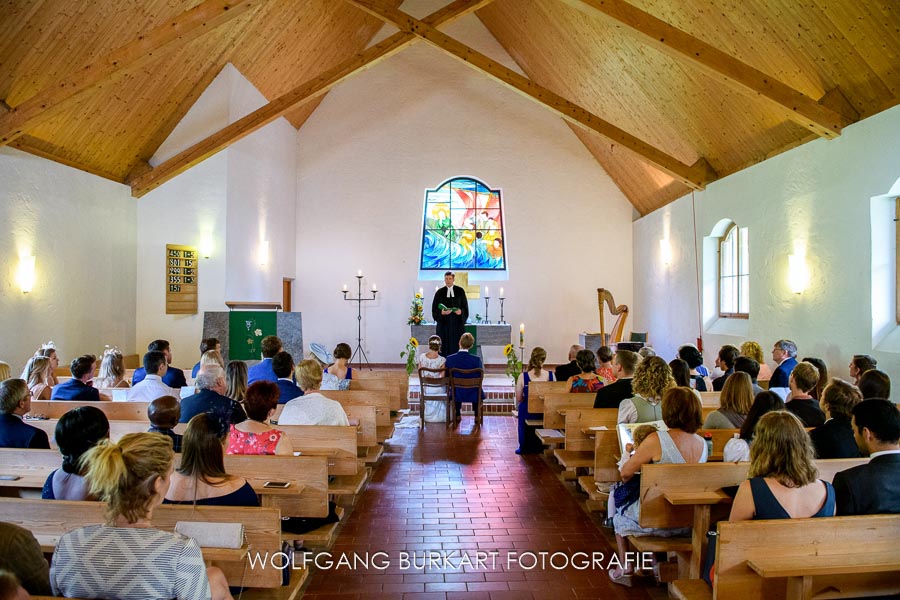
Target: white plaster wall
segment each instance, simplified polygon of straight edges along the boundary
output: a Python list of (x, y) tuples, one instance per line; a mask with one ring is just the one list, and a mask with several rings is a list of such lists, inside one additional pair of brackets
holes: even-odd
[[(515, 325), (526, 322), (526, 346), (545, 346), (551, 362), (562, 361), (580, 331), (599, 329), (596, 287), (611, 288), (618, 302), (631, 303), (631, 205), (561, 119), (426, 44), (417, 44), (334, 89), (300, 130), (297, 235), (297, 309), (304, 313), (304, 340), (332, 346), (341, 340), (356, 345), (356, 303), (342, 302), (341, 287), (346, 282), (355, 293), (357, 268), (364, 270), (366, 290), (378, 283), (378, 301), (365, 304), (363, 318), (364, 346), (371, 362), (396, 362), (409, 334), (406, 318), (413, 293), (421, 286), (425, 288), (427, 309), (440, 273), (431, 281), (419, 281), (418, 271), (424, 191), (452, 176), (470, 175), (504, 191), (509, 280), (487, 282), (494, 297), (502, 285), (507, 294), (506, 320)], [(449, 27), (449, 34), (506, 64), (514, 63), (473, 14)], [(441, 7), (441, 2), (405, 2), (403, 9), (421, 15)], [(484, 313), (483, 299), (469, 304), (471, 314)], [(500, 310), (495, 298), (490, 313), (496, 321)], [(478, 272), (471, 272), (470, 283), (480, 282)]]
[[(20, 372), (26, 360), (43, 341), (54, 340), (64, 363), (80, 354), (101, 352), (105, 344), (116, 345), (130, 353), (134, 345), (135, 275), (135, 252), (136, 208), (127, 187), (8, 147), (0, 149), (0, 231), (0, 254), (3, 258), (0, 306), (0, 359), (10, 363), (16, 373)], [(34, 255), (36, 279), (33, 291), (23, 295), (16, 281), (18, 258), (22, 253)]]
[[(900, 174), (900, 106), (845, 129), (841, 137), (832, 141), (816, 140), (714, 183), (696, 195), (698, 253), (702, 248), (702, 237), (708, 235), (719, 220), (726, 218), (749, 228), (751, 275), (750, 319), (739, 325), (707, 322), (704, 336), (706, 363), (711, 366), (716, 350), (724, 343), (738, 344), (747, 339), (760, 341), (772, 366), (769, 350), (773, 342), (785, 336), (798, 342), (800, 356), (816, 356), (825, 359), (830, 375), (848, 377), (848, 361), (854, 353), (871, 353), (895, 381), (900, 379), (900, 355), (873, 349), (871, 252), (872, 232), (870, 198), (886, 194)], [(667, 358), (672, 358), (678, 345), (698, 336), (697, 298), (690, 195), (634, 222), (634, 250), (635, 328), (649, 330), (654, 346)], [(806, 243), (810, 282), (807, 291), (797, 296), (787, 288), (788, 259), (796, 239)], [(672, 266), (667, 269), (660, 264), (659, 243), (668, 229), (674, 254)]]

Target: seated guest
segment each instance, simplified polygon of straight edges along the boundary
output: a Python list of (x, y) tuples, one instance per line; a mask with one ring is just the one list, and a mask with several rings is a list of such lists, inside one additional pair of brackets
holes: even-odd
[[(416, 357), (417, 367), (421, 369), (434, 369), (434, 371), (425, 371), (426, 377), (440, 378), (444, 376), (440, 370), (444, 368), (446, 363), (446, 358), (440, 354), (442, 342), (440, 337), (436, 335), (431, 335), (428, 341), (428, 350)], [(424, 406), (420, 405), (420, 410), (424, 411), (424, 421), (430, 423), (447, 422), (447, 403), (441, 400), (425, 400)], [(431, 396), (444, 395), (448, 394), (447, 385), (424, 385), (424, 392)], [(324, 381), (325, 376), (332, 376), (328, 373), (324, 373), (322, 389), (326, 389)]]
[(900, 514), (900, 414), (895, 404), (883, 399), (867, 399), (855, 405), (852, 410), (852, 420), (856, 441), (861, 454), (870, 457), (869, 463), (837, 473), (833, 479), (836, 496), (838, 515), (889, 514)]
[(304, 360), (295, 368), (295, 374), (304, 395), (288, 402), (285, 406), (278, 420), (279, 425), (330, 425), (345, 426), (349, 425), (349, 420), (345, 411), (340, 403), (323, 396), (317, 392), (321, 383), (322, 372), (317, 362), (312, 360)]
[(0, 600), (30, 600), (32, 597), (26, 589), (21, 585), (17, 576), (11, 572), (6, 570), (0, 569)]
[(720, 348), (715, 362), (716, 366), (723, 371), (723, 375), (712, 380), (714, 391), (720, 391), (723, 389), (725, 382), (734, 371), (734, 363), (739, 355), (739, 349), (732, 345), (725, 345)]
[(10, 523), (0, 522), (0, 569), (15, 575), (23, 588), (31, 594), (48, 596), (52, 595), (49, 578), (49, 565), (43, 554), (41, 547), (31, 531)]
[(625, 350), (617, 350), (613, 359), (613, 368), (616, 379), (614, 383), (603, 386), (597, 393), (595, 397), (593, 408), (619, 408), (621, 401), (630, 398), (634, 395), (632, 384), (633, 374), (638, 362), (639, 356), (636, 352)]
[(789, 378), (790, 397), (786, 403), (786, 410), (793, 413), (800, 418), (805, 427), (817, 427), (825, 423), (825, 415), (819, 407), (818, 402), (813, 399), (810, 392), (815, 386), (818, 380), (818, 370), (809, 363), (799, 363), (793, 370)]
[(237, 402), (223, 395), (226, 389), (225, 384), (225, 374), (223, 369), (217, 365), (210, 365), (201, 368), (195, 381), (196, 393), (182, 400), (180, 422), (187, 423), (195, 416), (202, 413), (209, 413), (219, 423), (221, 436), (225, 436), (229, 430), (230, 424), (236, 424), (246, 419), (245, 413)]
[(602, 346), (598, 349), (597, 358), (599, 365), (596, 372), (604, 381), (606, 386), (613, 383), (617, 380), (612, 364), (613, 358), (614, 356), (609, 346)]
[(226, 391), (225, 395), (239, 403), (243, 403), (248, 385), (248, 368), (246, 363), (242, 361), (232, 361), (227, 365), (226, 372)]
[(708, 377), (699, 371), (703, 367), (702, 363), (703, 359), (702, 355), (698, 349), (692, 345), (684, 345), (679, 348), (678, 355), (680, 359), (686, 362), (690, 370), (689, 372), (692, 383), (690, 387), (694, 388), (699, 392), (703, 392), (712, 391), (712, 384)]
[(869, 355), (861, 354), (859, 355), (854, 355), (849, 365), (850, 375), (853, 379), (854, 384), (858, 385), (860, 376), (865, 372), (876, 368), (877, 364), (877, 360)]
[(33, 357), (27, 381), (33, 399), (38, 400), (50, 400), (52, 392), (52, 386), (50, 382), (51, 368), (49, 359), (45, 357)]
[[(638, 364), (634, 374), (632, 385), (634, 396), (621, 402), (619, 406), (617, 423), (644, 423), (662, 419), (661, 399), (669, 388), (676, 387), (669, 365), (661, 357), (655, 356), (643, 360)], [(695, 403), (697, 398), (691, 393)]]
[(293, 357), (289, 353), (281, 351), (272, 358), (272, 367), (275, 374), (279, 379), (275, 382), (279, 392), (278, 404), (285, 404), (295, 398), (303, 395), (303, 392), (293, 381), (292, 375), (294, 367)]
[(604, 386), (604, 382), (595, 372), (596, 368), (595, 357), (594, 353), (590, 350), (585, 349), (579, 351), (576, 356), (576, 362), (580, 368), (580, 373), (572, 376), (568, 379), (566, 387), (566, 392), (575, 393), (595, 393)]
[(769, 381), (772, 375), (772, 371), (765, 362), (763, 351), (759, 343), (754, 341), (745, 341), (740, 347), (740, 356), (755, 360), (759, 366), (759, 371), (757, 376), (758, 380)]
[(565, 381), (581, 372), (576, 360), (577, 353), (585, 348), (576, 344), (570, 347), (568, 354), (568, 358), (569, 362), (565, 364), (557, 366), (555, 370), (555, 381)]
[(333, 352), (335, 362), (324, 369), (324, 372), (335, 376), (340, 380), (352, 380), (352, 367), (347, 366), (352, 354), (351, 349), (349, 345), (345, 343), (338, 343)]
[[(201, 356), (209, 350), (215, 350), (221, 353), (221, 344), (217, 338), (208, 338), (203, 340), (202, 340), (199, 348)], [(201, 362), (197, 362), (192, 369), (192, 378), (196, 378), (198, 372), (201, 366)]]
[(102, 394), (91, 385), (94, 373), (96, 358), (92, 355), (84, 355), (72, 360), (70, 367), (72, 378), (54, 387), (51, 396), (51, 400), (74, 400), (89, 401), (112, 400), (108, 396)]
[[(194, 540), (183, 535), (152, 528), (152, 515), (156, 507), (162, 502), (169, 487), (174, 456), (169, 439), (158, 434), (134, 433), (124, 435), (118, 443), (103, 442), (84, 455), (87, 462), (86, 478), (90, 481), (92, 494), (107, 503), (108, 522), (104, 525), (91, 525), (70, 531), (62, 536), (57, 544), (50, 573), (50, 582), (54, 595), (79, 598), (116, 598), (120, 600), (146, 600), (150, 598), (176, 598), (180, 600), (206, 598), (232, 600), (224, 574), (216, 567), (206, 568), (201, 550)], [(109, 556), (114, 560), (98, 560), (97, 556)]]
[(891, 388), (891, 384), (889, 376), (881, 370), (871, 369), (860, 376), (858, 387), (864, 399), (875, 398), (890, 399)]
[(863, 399), (859, 391), (854, 385), (834, 377), (823, 392), (820, 402), (820, 406), (826, 417), (825, 423), (809, 432), (818, 459), (847, 458), (854, 458), (860, 456), (854, 436), (851, 421), (852, 408)]
[(43, 346), (39, 351), (40, 355), (49, 359), (51, 363), (51, 373), (50, 382), (52, 386), (56, 386), (59, 382), (56, 375), (56, 369), (59, 368), (59, 356), (55, 347), (52, 342), (48, 342), (48, 344)]
[(811, 396), (817, 401), (821, 400), (824, 389), (828, 383), (828, 374), (827, 367), (822, 359), (811, 357), (806, 357), (800, 362), (805, 362), (813, 365), (817, 369), (819, 376), (816, 386), (810, 391)]
[(748, 374), (750, 378), (754, 397), (758, 394), (764, 391), (762, 387), (758, 385), (758, 375), (760, 371), (760, 364), (754, 359), (744, 356), (740, 356), (735, 360), (735, 364), (734, 368), (735, 372), (742, 372)]
[(693, 382), (690, 376), (690, 369), (688, 366), (687, 362), (677, 357), (668, 363), (677, 387), (688, 387), (692, 389), (698, 400), (702, 400), (697, 390), (692, 387)]
[(835, 492), (830, 483), (819, 479), (812, 444), (800, 420), (788, 411), (775, 411), (764, 415), (757, 424), (755, 437), (750, 449), (751, 458), (748, 479), (740, 485), (731, 510), (729, 521), (823, 517), (830, 517), (835, 515)]
[(752, 442), (756, 426), (760, 418), (766, 413), (785, 409), (784, 401), (775, 392), (764, 391), (756, 395), (753, 403), (743, 424), (740, 429), (740, 437), (729, 440), (725, 445), (723, 455), (723, 462), (750, 462), (750, 446)]
[(0, 360), (0, 382), (5, 381), (11, 378), (11, 370), (9, 364)]
[(127, 398), (129, 402), (148, 402), (163, 396), (180, 396), (180, 390), (172, 389), (163, 382), (168, 368), (165, 355), (161, 352), (147, 352), (143, 358), (143, 362), (145, 373), (144, 377), (128, 391)]
[[(690, 387), (667, 387), (662, 399), (662, 418), (668, 430), (651, 433), (647, 436), (620, 470), (622, 481), (627, 482), (641, 471), (645, 464), (661, 464), (704, 463), (707, 459), (707, 447), (705, 441), (695, 433), (701, 427), (701, 408)], [(612, 518), (616, 535), (618, 554), (621, 566), (632, 564), (625, 560), (627, 549), (626, 538), (630, 536), (655, 536), (672, 537), (686, 534), (684, 529), (658, 529), (644, 528), (639, 525), (641, 504), (639, 499), (615, 513)], [(614, 583), (630, 586), (633, 571), (630, 567), (610, 570), (607, 574)], [(641, 362), (641, 366), (652, 361), (657, 362), (653, 369), (660, 369), (658, 362), (669, 368), (661, 357), (652, 357)], [(639, 376), (636, 372), (635, 384)]]
[(293, 451), (292, 444), (283, 431), (272, 427), (269, 420), (274, 413), (279, 402), (279, 390), (277, 385), (267, 381), (257, 381), (248, 388), (244, 405), (248, 419), (230, 428), (226, 454), (279, 455), (291, 455)]
[(283, 349), (282, 341), (276, 336), (269, 336), (263, 338), (261, 342), (262, 361), (248, 368), (248, 385), (260, 380), (270, 381), (274, 382), (278, 379), (272, 368), (272, 358)]
[(200, 364), (201, 368), (206, 365), (211, 364), (215, 364), (225, 369), (225, 364), (224, 359), (219, 351), (214, 349), (206, 351), (201, 357)]
[(547, 355), (545, 349), (536, 346), (532, 351), (527, 367), (519, 376), (516, 383), (516, 395), (518, 411), (518, 435), (519, 447), (516, 451), (516, 454), (542, 453), (543, 447), (536, 435), (535, 428), (527, 425), (526, 420), (541, 419), (542, 413), (528, 413), (528, 392), (530, 381), (554, 381), (554, 373), (542, 368)]
[(98, 377), (94, 383), (97, 388), (126, 388), (130, 387), (125, 377), (125, 371), (124, 358), (122, 354), (118, 349), (112, 348), (105, 350), (101, 363)]
[(726, 381), (720, 396), (720, 408), (710, 413), (703, 424), (703, 429), (736, 429), (743, 426), (754, 400), (750, 376), (748, 374), (734, 372)]
[(96, 500), (90, 494), (88, 482), (84, 479), (85, 467), (81, 462), (82, 456), (101, 441), (109, 439), (110, 425), (105, 413), (93, 406), (83, 406), (71, 410), (62, 415), (58, 421), (55, 430), (55, 440), (62, 457), (62, 466), (50, 474), (44, 484), (41, 498), (51, 500)]
[(260, 506), (259, 499), (248, 480), (228, 475), (224, 468), (225, 439), (220, 435), (219, 424), (211, 415), (201, 413), (192, 418), (184, 433), (180, 465), (172, 475), (170, 484), (165, 496), (164, 504), (184, 504), (226, 506)]
[(657, 356), (655, 351), (652, 347), (644, 345), (638, 352), (638, 353), (642, 360), (648, 358), (652, 357)]
[(46, 449), (50, 448), (48, 436), (45, 432), (24, 422), (21, 418), (31, 410), (31, 397), (30, 392), (24, 380), (18, 379), (8, 379), (0, 383), (0, 448), (31, 448)]
[(769, 390), (774, 391), (785, 399), (789, 390), (789, 376), (798, 363), (796, 359), (797, 347), (792, 340), (783, 339), (776, 342), (773, 347), (772, 353), (772, 357), (777, 365), (770, 379)]
[[(468, 351), (474, 346), (474, 337), (469, 333), (464, 333), (461, 337), (459, 343), (459, 351), (447, 357), (446, 366), (449, 376), (453, 377), (452, 369), (470, 370), (475, 369), (483, 369), (482, 359)], [(464, 402), (471, 402), (474, 413), (478, 414), (478, 403), (484, 398), (483, 391), (480, 399), (476, 388), (461, 388), (456, 390), (454, 398), (455, 404), (455, 418), (458, 422), (461, 417), (461, 407)], [(465, 378), (476, 378), (477, 374), (459, 376)]]
[[(167, 340), (158, 339), (151, 342), (148, 346), (148, 352), (161, 352), (165, 355), (167, 367), (167, 371), (163, 377), (163, 383), (176, 390), (186, 386), (187, 384), (182, 370), (177, 368), (171, 367), (172, 361), (172, 353), (170, 345)], [(146, 375), (145, 368), (139, 368), (134, 371), (132, 382), (132, 387), (140, 382)]]
[(151, 401), (148, 406), (148, 419), (151, 425), (147, 432), (162, 434), (172, 439), (174, 452), (181, 453), (182, 440), (183, 436), (174, 432), (174, 428), (178, 425), (181, 412), (180, 404), (177, 398), (173, 396), (162, 396)]

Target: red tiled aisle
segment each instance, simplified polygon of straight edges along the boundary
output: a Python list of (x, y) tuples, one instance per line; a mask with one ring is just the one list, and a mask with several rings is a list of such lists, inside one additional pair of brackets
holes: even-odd
[[(368, 556), (372, 562), (368, 570), (346, 568), (314, 569), (304, 600), (393, 598), (464, 599), (595, 598), (650, 598), (644, 590), (618, 587), (609, 582), (604, 569), (526, 569), (533, 559), (524, 553), (561, 552), (571, 558), (576, 552), (602, 552), (607, 560), (613, 551), (596, 526), (540, 456), (520, 457), (514, 454), (517, 443), (514, 418), (486, 416), (483, 428), (474, 428), (472, 417), (464, 417), (462, 427), (448, 431), (443, 425), (430, 426), (424, 431), (413, 429), (397, 430), (370, 482), (340, 534), (330, 557), (336, 564), (340, 557)], [(401, 552), (417, 554), (420, 568), (424, 551), (447, 557), (451, 564), (423, 569), (401, 564)], [(508, 566), (508, 552), (515, 552), (519, 559)], [(474, 565), (480, 550), (484, 559), (483, 565)], [(473, 565), (460, 565), (464, 553)], [(558, 554), (555, 565), (566, 559)], [(376, 562), (385, 569), (372, 568)]]

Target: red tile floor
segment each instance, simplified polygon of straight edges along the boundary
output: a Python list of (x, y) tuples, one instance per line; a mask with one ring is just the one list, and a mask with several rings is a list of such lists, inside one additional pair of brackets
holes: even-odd
[[(553, 467), (541, 456), (517, 457), (516, 420), (509, 416), (486, 416), (482, 428), (475, 427), (472, 417), (463, 417), (462, 425), (448, 430), (443, 424), (427, 425), (426, 430), (398, 429), (373, 474), (373, 478), (348, 517), (330, 554), (318, 557), (325, 569), (314, 568), (303, 597), (307, 600), (368, 599), (516, 599), (617, 598), (642, 599), (666, 597), (664, 587), (648, 591), (649, 584), (639, 583), (632, 590), (610, 583), (604, 569), (612, 551), (609, 533), (603, 534), (593, 518), (582, 509), (574, 492), (559, 480)], [(603, 553), (602, 567), (579, 569), (532, 566), (540, 552), (556, 553), (552, 565), (564, 568), (566, 560), (590, 561), (575, 553)], [(355, 558), (370, 560), (369, 569), (360, 564), (354, 569), (338, 562)], [(425, 553), (435, 558), (431, 565), (423, 565)], [(334, 562), (328, 569), (327, 558)]]

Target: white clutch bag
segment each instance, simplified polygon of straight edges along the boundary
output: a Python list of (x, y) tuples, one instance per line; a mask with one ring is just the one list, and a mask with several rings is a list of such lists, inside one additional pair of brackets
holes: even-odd
[(175, 527), (175, 531), (181, 534), (194, 539), (200, 547), (233, 549), (242, 548), (244, 541), (244, 526), (240, 523), (227, 523), (178, 521)]

